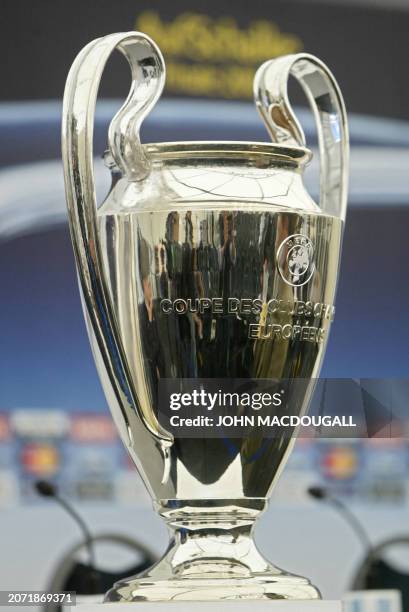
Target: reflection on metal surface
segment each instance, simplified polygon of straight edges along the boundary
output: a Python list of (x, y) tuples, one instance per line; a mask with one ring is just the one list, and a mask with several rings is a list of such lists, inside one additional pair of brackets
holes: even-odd
[[(108, 36), (90, 43), (75, 60), (68, 78), (64, 103), (63, 148), (69, 217), (86, 320), (98, 370), (119, 433), (154, 500), (155, 507), (173, 532), (170, 547), (158, 564), (140, 576), (116, 584), (107, 595), (108, 601), (259, 599), (316, 599), (320, 593), (305, 579), (285, 573), (265, 561), (251, 539), (254, 522), (266, 505), (267, 499), (293, 444), (288, 435), (266, 440), (256, 428), (245, 439), (175, 438), (158, 423), (156, 412), (159, 381), (163, 378), (312, 378), (318, 375), (332, 318), (347, 192), (348, 135), (344, 104), (331, 73), (318, 59), (302, 54), (263, 64), (255, 79), (256, 102), (271, 134), (279, 139), (280, 144), (204, 142), (140, 145), (139, 126), (160, 93), (164, 82), (164, 62), (154, 42), (138, 32)], [(97, 210), (92, 162), (93, 111), (100, 78), (110, 53), (118, 46), (131, 65), (133, 82), (130, 95), (110, 125), (107, 161), (113, 176), (112, 189), (101, 207)], [(320, 206), (313, 201), (303, 186), (302, 172), (311, 155), (304, 145), (305, 138), (286, 96), (287, 81), (290, 73), (300, 80), (316, 112), (323, 163)], [(312, 379), (305, 387), (297, 405), (300, 415), (305, 411), (313, 388)], [(305, 338), (293, 330), (305, 327), (321, 331)]]

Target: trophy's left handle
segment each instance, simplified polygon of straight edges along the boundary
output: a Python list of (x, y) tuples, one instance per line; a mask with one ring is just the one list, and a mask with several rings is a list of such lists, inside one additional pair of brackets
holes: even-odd
[(85, 310), (94, 335), (101, 358), (118, 406), (122, 413), (122, 427), (125, 422), (129, 442), (133, 441), (132, 432), (128, 422), (127, 413), (135, 413), (157, 443), (165, 449), (172, 444), (172, 437), (159, 426), (154, 430), (144, 417), (138, 401), (119, 334), (109, 293), (104, 276), (97, 222), (97, 208), (93, 164), (93, 135), (96, 100), (100, 82), (105, 65), (112, 52), (116, 49), (123, 53), (130, 64), (132, 76), (132, 84), (127, 100), (112, 121), (109, 130), (109, 144), (111, 153), (122, 172), (131, 180), (143, 178), (149, 170), (149, 162), (145, 156), (139, 140), (139, 130), (141, 123), (161, 94), (165, 78), (164, 62), (160, 51), (154, 42), (144, 34), (136, 32), (128, 32), (109, 35), (91, 42), (78, 55), (70, 70), (64, 95), (62, 133), (62, 150), (67, 201), (71, 235)]

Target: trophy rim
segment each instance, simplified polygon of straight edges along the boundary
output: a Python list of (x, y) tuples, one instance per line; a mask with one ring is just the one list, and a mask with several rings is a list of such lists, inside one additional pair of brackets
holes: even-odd
[(291, 146), (275, 143), (244, 141), (184, 141), (182, 142), (171, 142), (145, 143), (143, 147), (148, 157), (153, 161), (157, 161), (169, 159), (206, 159), (210, 158), (227, 159), (258, 160), (264, 164), (279, 163), (293, 167), (302, 168), (306, 166), (312, 158), (313, 154), (311, 150), (305, 147)]

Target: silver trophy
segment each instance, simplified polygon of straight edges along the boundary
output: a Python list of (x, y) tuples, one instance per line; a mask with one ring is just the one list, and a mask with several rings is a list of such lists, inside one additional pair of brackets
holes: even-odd
[[(107, 35), (88, 44), (75, 59), (67, 80), (63, 110), (62, 145), (70, 226), (86, 322), (97, 368), (118, 431), (171, 535), (168, 549), (162, 559), (147, 571), (118, 583), (106, 594), (106, 601), (149, 601), (255, 599), (317, 599), (320, 592), (304, 578), (281, 571), (264, 558), (255, 546), (252, 534), (255, 521), (266, 507), (270, 493), (288, 457), (296, 433), (267, 438), (255, 432), (228, 445), (225, 438), (182, 438), (168, 431), (158, 420), (158, 387), (163, 380), (228, 378), (310, 380), (295, 411), (303, 412), (308, 405), (314, 380), (319, 374), (332, 318), (346, 208), (349, 148), (346, 114), (341, 94), (332, 74), (320, 60), (306, 53), (269, 60), (258, 69), (254, 82), (255, 104), (274, 143), (234, 142), (195, 142), (140, 144), (140, 125), (160, 96), (165, 82), (165, 64), (156, 43), (140, 32)], [(93, 167), (93, 124), (98, 87), (107, 60), (115, 48), (124, 54), (131, 68), (132, 85), (127, 99), (109, 126), (106, 162), (112, 173), (112, 187), (104, 202), (97, 207)], [(317, 125), (321, 165), (320, 202), (316, 204), (303, 187), (303, 170), (311, 158), (301, 127), (288, 100), (287, 85), (290, 74), (298, 80), (313, 109)]]

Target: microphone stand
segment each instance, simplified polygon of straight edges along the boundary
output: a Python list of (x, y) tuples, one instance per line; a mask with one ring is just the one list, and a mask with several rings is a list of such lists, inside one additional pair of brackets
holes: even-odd
[(40, 480), (35, 483), (35, 488), (38, 494), (43, 497), (52, 498), (61, 506), (74, 521), (81, 531), (84, 537), (84, 544), (87, 550), (89, 561), (89, 567), (91, 571), (87, 577), (87, 590), (89, 590), (89, 594), (98, 594), (101, 592), (100, 587), (100, 576), (96, 566), (96, 561), (95, 552), (93, 544), (93, 538), (85, 522), (75, 509), (64, 498), (60, 496), (57, 487), (48, 481)]
[(308, 494), (317, 501), (325, 501), (329, 503), (347, 523), (362, 544), (368, 555), (371, 555), (373, 548), (372, 544), (366, 531), (362, 524), (346, 505), (339, 499), (330, 495), (324, 487), (314, 486), (308, 489)]

